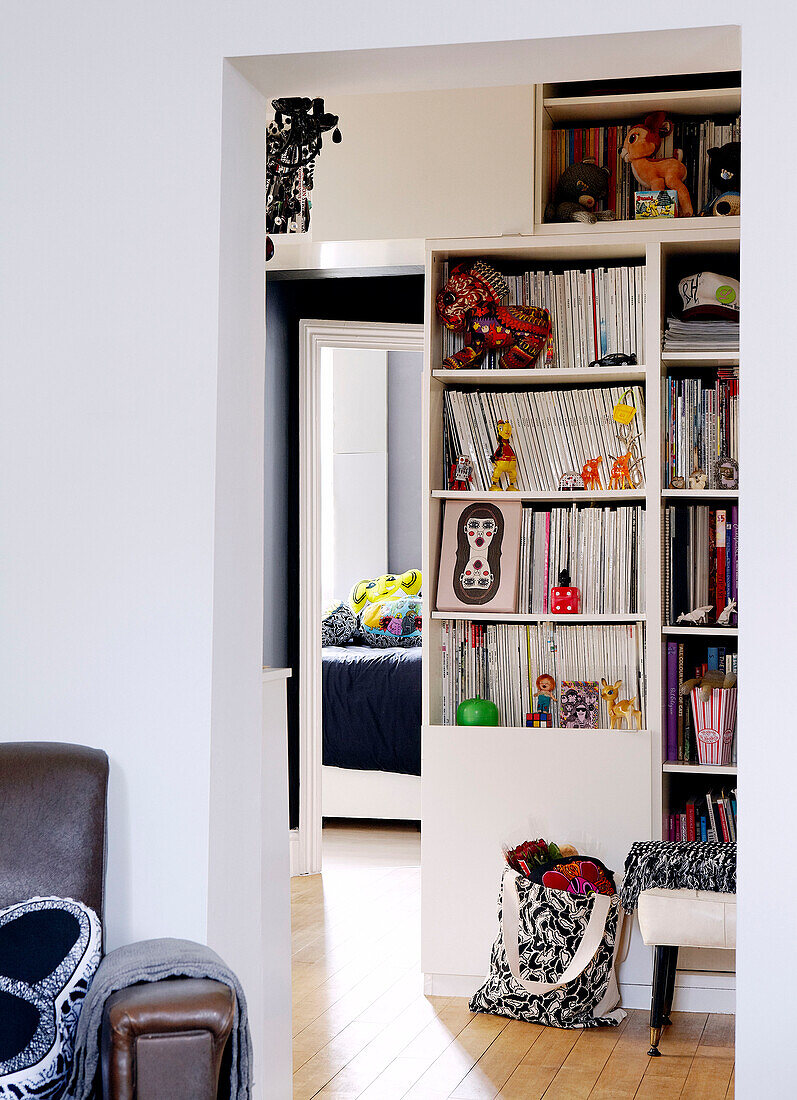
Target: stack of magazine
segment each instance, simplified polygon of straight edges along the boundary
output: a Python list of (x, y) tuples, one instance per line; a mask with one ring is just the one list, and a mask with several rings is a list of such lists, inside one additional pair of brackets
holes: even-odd
[(619, 625), (562, 625), (550, 622), (526, 625), (504, 624), (486, 624), (457, 620), (443, 620), (441, 626), (442, 724), (453, 725), (456, 721), (456, 708), (462, 700), (479, 696), (493, 701), (499, 709), (499, 724), (505, 726), (524, 726), (527, 715), (537, 710), (537, 678), (551, 676), (556, 684), (551, 704), (553, 726), (562, 726), (563, 695), (576, 691), (596, 698), (595, 719), (597, 728), (609, 728), (609, 716), (599, 690), (601, 677), (612, 683), (620, 681), (619, 699), (634, 699), (642, 713), (641, 725), (644, 729), (645, 674), (643, 628), (641, 624)]
[[(532, 366), (538, 368), (587, 368), (591, 362), (611, 353), (635, 354), (639, 363), (643, 362), (644, 344), (643, 308), (645, 289), (645, 266), (622, 266), (591, 269), (568, 269), (557, 271), (528, 271), (521, 274), (503, 273), (509, 288), (508, 305), (531, 305), (548, 309), (552, 325), (552, 339)], [(464, 346), (464, 334), (442, 329), (442, 359), (452, 355)], [(487, 353), (481, 365), (482, 369), (496, 369), (503, 349)], [(443, 286), (448, 279), (449, 266), (446, 262), (442, 271)]]
[(447, 388), (444, 397), (444, 484), (448, 484), (449, 469), (461, 454), (470, 457), (474, 464), (473, 490), (490, 489), (492, 473), (492, 456), (496, 447), (496, 423), (508, 419), (514, 429), (510, 443), (517, 457), (517, 487), (519, 491), (553, 491), (558, 489), (560, 478), (568, 471), (580, 472), (587, 459), (603, 458), (601, 484), (607, 488), (613, 458), (623, 453), (612, 410), (622, 399), (637, 408), (632, 427), (638, 438), (635, 445), (639, 463), (632, 471), (634, 484), (638, 489), (644, 485), (645, 422), (644, 417), (644, 391), (640, 385), (631, 388), (599, 386), (581, 388), (568, 386), (543, 390), (533, 389), (517, 392), (502, 389), (482, 390)]
[(644, 529), (645, 511), (641, 506), (600, 507), (587, 508), (574, 506), (547, 509), (524, 508), (521, 526), (519, 607), (521, 612), (550, 613), (550, 589), (558, 584), (561, 569), (569, 570), (572, 585), (580, 589), (582, 614), (636, 614), (645, 608)]
[(663, 341), (664, 352), (689, 351), (724, 351), (738, 353), (739, 347), (739, 320), (703, 319), (681, 320), (674, 316), (667, 316)]

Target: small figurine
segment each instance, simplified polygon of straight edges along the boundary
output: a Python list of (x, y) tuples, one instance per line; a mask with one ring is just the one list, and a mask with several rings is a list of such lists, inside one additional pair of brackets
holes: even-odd
[(706, 488), (707, 480), (707, 476), (704, 470), (697, 466), (689, 477), (688, 485), (690, 489), (704, 490)]
[(473, 464), (469, 457), (460, 455), (457, 459), (456, 463), (452, 463), (449, 476), (449, 486), (450, 490), (464, 491), (468, 490), (473, 477)]
[(599, 465), (603, 462), (603, 457), (599, 456), (593, 459), (587, 459), (582, 468), (582, 474), (585, 489), (595, 489), (602, 490), (603, 488), (600, 477)]
[(714, 605), (707, 605), (696, 608), (687, 613), (681, 613), (676, 620), (676, 624), (685, 623), (683, 624), (697, 625), (706, 624), (708, 615)]
[(609, 488), (614, 489), (635, 488), (631, 477), (630, 466), (632, 459), (632, 454), (630, 450), (624, 454), (616, 457), (612, 455), (613, 463), (611, 470), (611, 476)]
[(512, 427), (509, 421), (499, 420), (496, 425), (498, 444), (491, 456), (493, 467), (491, 483), (490, 487), (491, 491), (501, 491), (500, 479), (503, 473), (508, 476), (508, 490), (517, 490), (517, 461), (515, 453), (509, 442), (512, 434)]
[(609, 685), (605, 679), (601, 677), (601, 698), (606, 701), (610, 720), (610, 729), (620, 729), (620, 721), (625, 718), (627, 730), (631, 728), (631, 718), (635, 721), (637, 730), (641, 729), (641, 710), (637, 709), (635, 699), (618, 700), (618, 696), (622, 680), (616, 681), (613, 685)]
[(643, 189), (657, 191), (671, 189), (676, 191), (679, 202), (679, 214), (683, 217), (691, 217), (693, 213), (692, 201), (688, 190), (683, 182), (687, 175), (687, 168), (683, 161), (682, 150), (676, 150), (676, 156), (667, 158), (656, 158), (663, 139), (673, 131), (673, 123), (660, 111), (648, 115), (641, 124), (631, 127), (625, 140), (621, 153), (622, 160), (630, 165), (636, 180), (643, 185)]
[(685, 481), (684, 477), (680, 475), (676, 475), (671, 478), (670, 483), (670, 489), (681, 490), (685, 488)]
[(724, 456), (717, 460), (715, 467), (715, 474), (717, 482), (717, 488), (725, 490), (738, 489), (739, 477), (738, 464), (734, 459)]
[(716, 620), (716, 625), (726, 626), (730, 625), (731, 615), (735, 613), (737, 609), (737, 601), (731, 597), (725, 607)]
[(554, 678), (549, 674), (540, 674), (536, 680), (536, 686), (537, 690), (533, 697), (536, 701), (536, 712), (541, 718), (546, 715), (550, 715), (551, 711), (551, 704), (556, 701), (556, 696), (555, 692), (556, 682)]
[(584, 481), (582, 475), (575, 471), (565, 471), (561, 476), (558, 483), (558, 489), (561, 491), (579, 491), (585, 488)]
[(578, 614), (580, 609), (580, 590), (576, 587), (571, 586), (571, 578), (568, 570), (563, 568), (558, 577), (559, 584), (551, 589), (551, 613), (556, 614)]

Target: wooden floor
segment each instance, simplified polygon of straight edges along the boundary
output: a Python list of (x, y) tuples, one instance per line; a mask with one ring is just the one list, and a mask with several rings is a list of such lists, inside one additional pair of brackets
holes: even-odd
[(293, 878), (294, 1100), (316, 1097), (374, 1100), (487, 1100), (498, 1096), (504, 1100), (582, 1100), (678, 1098), (723, 1100), (734, 1096), (733, 1016), (675, 1013), (673, 1025), (665, 1031), (662, 1058), (648, 1059), (648, 1018), (646, 1012), (632, 1011), (620, 1027), (579, 1032), (554, 1029), (469, 1012), (466, 1000), (423, 996), (419, 960), (419, 834), (406, 828), (333, 827), (324, 830), (324, 875)]

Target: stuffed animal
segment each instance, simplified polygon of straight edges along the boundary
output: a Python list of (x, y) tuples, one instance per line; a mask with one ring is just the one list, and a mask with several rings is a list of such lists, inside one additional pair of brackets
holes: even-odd
[(708, 149), (709, 166), (708, 173), (710, 182), (720, 194), (710, 201), (701, 213), (704, 216), (726, 216), (740, 213), (741, 142), (729, 142), (721, 147)]
[(688, 171), (682, 159), (682, 150), (678, 149), (673, 157), (660, 158), (656, 156), (664, 138), (673, 132), (673, 123), (661, 110), (647, 116), (643, 122), (630, 128), (621, 151), (621, 159), (630, 166), (634, 176), (644, 190), (657, 191), (671, 189), (677, 192), (680, 215), (686, 217), (692, 216), (693, 210), (690, 194), (684, 182)]
[(610, 177), (609, 169), (596, 165), (594, 158), (589, 157), (566, 168), (559, 177), (552, 202), (546, 206), (544, 222), (565, 222), (576, 221), (590, 224), (600, 221), (614, 220), (614, 214), (611, 210), (596, 211), (597, 203), (606, 196)]
[(373, 579), (365, 579), (358, 582), (353, 586), (349, 598), (349, 605), (355, 613), (359, 614), (367, 604), (379, 602), (387, 598), (418, 594), (422, 587), (422, 575), (420, 570), (409, 570), (402, 574), (386, 574)]
[(717, 670), (708, 670), (702, 677), (686, 680), (681, 686), (681, 691), (684, 696), (689, 696), (692, 690), (699, 687), (704, 701), (709, 699), (714, 688), (730, 688), (736, 686), (737, 678), (736, 673), (727, 673)]

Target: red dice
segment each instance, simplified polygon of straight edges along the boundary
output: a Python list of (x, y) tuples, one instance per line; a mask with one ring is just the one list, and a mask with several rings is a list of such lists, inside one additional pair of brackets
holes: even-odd
[(575, 587), (553, 587), (551, 591), (551, 610), (553, 614), (575, 614), (579, 613), (580, 607), (580, 590)]

